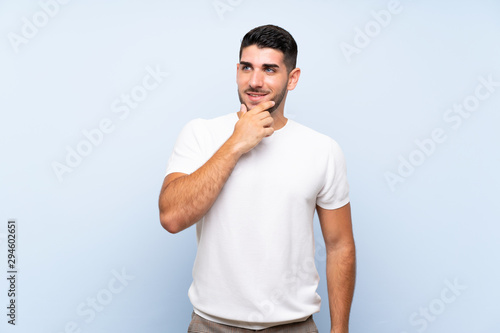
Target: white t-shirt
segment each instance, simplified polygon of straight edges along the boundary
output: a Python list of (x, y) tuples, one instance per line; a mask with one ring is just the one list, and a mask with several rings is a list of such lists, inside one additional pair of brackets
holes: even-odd
[[(343, 154), (337, 143), (332, 139), (289, 119), (286, 125), (261, 141), (257, 146), (241, 157), (212, 207), (196, 225), (198, 248), (193, 270), (193, 281), (189, 289), (188, 295), (197, 314), (207, 319), (223, 324), (257, 330), (277, 325), (302, 321), (320, 310), (321, 297), (316, 293), (319, 279), (314, 260), (313, 218), (316, 204), (326, 209), (340, 208), (349, 202), (345, 162)], [(196, 119), (191, 121), (182, 130), (169, 161), (166, 173), (179, 172), (190, 174), (204, 164), (230, 136), (238, 119), (236, 112), (210, 120)]]

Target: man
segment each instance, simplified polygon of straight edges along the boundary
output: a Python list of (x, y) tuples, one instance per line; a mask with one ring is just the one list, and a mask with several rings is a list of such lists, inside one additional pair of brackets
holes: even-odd
[(292, 36), (282, 28), (268, 24), (252, 30), (243, 37), (240, 49), (240, 61), (237, 65), (237, 81), (241, 110), (210, 120), (196, 119), (188, 123), (181, 132), (169, 161), (159, 200), (161, 225), (169, 232), (177, 233), (196, 223), (198, 248), (193, 270), (193, 281), (188, 293), (194, 309), (188, 332), (297, 332), (318, 332), (311, 315), (320, 310), (320, 298), (316, 291), (319, 279), (314, 262), (313, 216), (316, 208), (319, 217), (327, 252), (327, 279), (332, 333), (347, 333), (355, 276), (355, 248), (353, 239), (345, 164), (342, 152), (334, 140), (284, 117), (284, 107), (288, 91), (296, 87), (301, 71), (296, 66), (297, 46)]

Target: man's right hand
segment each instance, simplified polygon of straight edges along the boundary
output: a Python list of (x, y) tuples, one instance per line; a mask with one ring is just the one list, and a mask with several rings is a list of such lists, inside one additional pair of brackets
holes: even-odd
[(240, 154), (243, 155), (252, 149), (265, 137), (272, 135), (274, 131), (273, 125), (275, 121), (268, 110), (275, 105), (275, 101), (267, 101), (259, 104), (249, 111), (244, 104), (241, 105), (240, 112), (240, 118), (236, 124), (233, 133), (228, 141), (232, 143)]

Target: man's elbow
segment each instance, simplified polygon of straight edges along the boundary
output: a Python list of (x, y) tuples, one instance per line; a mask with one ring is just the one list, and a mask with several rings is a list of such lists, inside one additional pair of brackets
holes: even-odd
[(168, 214), (168, 212), (160, 212), (160, 222), (163, 228), (172, 234), (175, 234), (183, 230), (179, 227), (180, 223), (177, 222), (171, 215), (173, 214)]

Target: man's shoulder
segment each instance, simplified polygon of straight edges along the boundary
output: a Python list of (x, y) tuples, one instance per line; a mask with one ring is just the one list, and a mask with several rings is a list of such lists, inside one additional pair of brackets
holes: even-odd
[(211, 147), (213, 145), (219, 145), (231, 135), (238, 117), (236, 113), (230, 113), (212, 118), (207, 119), (205, 118), (194, 118), (184, 125), (184, 127), (181, 132), (181, 138), (196, 140), (197, 144), (201, 146)]

